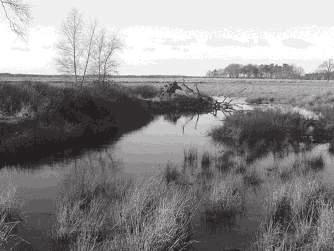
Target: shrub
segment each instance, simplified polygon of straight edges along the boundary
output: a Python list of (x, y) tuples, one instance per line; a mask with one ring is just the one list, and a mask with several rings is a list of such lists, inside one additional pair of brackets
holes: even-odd
[(276, 110), (268, 110), (264, 111), (260, 110), (256, 110), (244, 113), (236, 113), (226, 118), (224, 125), (214, 129), (211, 133), (212, 138), (219, 142), (232, 141), (241, 144), (245, 143), (250, 146), (254, 146), (260, 142), (265, 145), (269, 144), (282, 143), (287, 140), (289, 141), (300, 140), (305, 134), (304, 124), (305, 120), (302, 116), (297, 113), (286, 113)]

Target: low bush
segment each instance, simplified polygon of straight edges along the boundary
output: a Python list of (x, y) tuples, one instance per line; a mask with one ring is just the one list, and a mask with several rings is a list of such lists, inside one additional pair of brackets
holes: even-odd
[(287, 113), (277, 110), (254, 110), (254, 111), (234, 113), (233, 115), (227, 117), (223, 125), (215, 128), (210, 133), (210, 135), (214, 141), (234, 147), (239, 151), (247, 155), (247, 161), (251, 162), (271, 151), (280, 152), (290, 145), (295, 145), (301, 142), (308, 142), (313, 139), (307, 134), (307, 120), (297, 113)]

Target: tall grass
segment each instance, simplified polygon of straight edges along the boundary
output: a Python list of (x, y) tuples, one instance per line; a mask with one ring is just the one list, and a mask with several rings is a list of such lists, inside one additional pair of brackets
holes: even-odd
[(84, 246), (106, 250), (169, 250), (186, 248), (191, 242), (190, 220), (193, 214), (194, 198), (188, 188), (171, 182), (167, 183), (163, 176), (154, 177), (144, 181), (129, 180), (122, 178), (109, 169), (104, 169), (94, 166), (80, 164), (71, 171), (64, 182), (64, 190), (59, 199), (57, 214), (56, 239), (69, 245), (74, 250), (86, 250)]
[(150, 85), (137, 85), (139, 86), (129, 87), (127, 90), (130, 94), (137, 95), (143, 98), (149, 99), (150, 98), (158, 97), (161, 92), (160, 89), (154, 86)]
[(190, 167), (197, 167), (198, 157), (198, 152), (196, 148), (192, 147), (193, 148), (185, 149), (184, 152), (184, 165)]
[(111, 241), (111, 245), (117, 250), (122, 250), (125, 248), (132, 250), (178, 250), (187, 247), (190, 243), (190, 224), (192, 207), (194, 202), (191, 193), (184, 189), (175, 186), (169, 187), (165, 185), (161, 185), (161, 181), (157, 180), (151, 180), (135, 187), (126, 201), (122, 206), (122, 217), (120, 222), (120, 226), (124, 232), (119, 236), (117, 236)]
[(232, 216), (242, 211), (244, 198), (243, 193), (243, 181), (242, 176), (238, 175), (234, 175), (229, 173), (229, 174), (216, 175), (210, 184), (207, 196), (206, 207), (206, 214), (210, 217), (216, 217), (224, 215), (227, 216)]
[(18, 203), (16, 197), (16, 190), (12, 185), (7, 187), (2, 187), (2, 190), (0, 194), (0, 247), (5, 249), (9, 248), (7, 245), (9, 241), (10, 241), (16, 237), (16, 230), (17, 226), (21, 223), (22, 219), (20, 218), (19, 209)]
[(301, 177), (297, 177), (287, 183), (278, 183), (277, 188), (275, 188), (269, 197), (267, 203), (267, 217), (259, 236), (258, 247), (261, 250), (275, 249), (284, 250), (314, 250), (319, 240), (318, 232), (324, 235), (323, 230), (317, 231), (325, 226), (322, 225), (321, 216), (324, 210), (324, 206), (327, 202), (329, 197), (328, 191), (325, 186), (321, 183), (319, 179), (313, 176), (305, 176)]
[(210, 167), (212, 163), (213, 159), (209, 152), (204, 152), (202, 155), (201, 163), (201, 167), (202, 169), (206, 169), (210, 168)]
[(325, 162), (322, 155), (312, 154), (299, 154), (290, 156), (283, 161), (277, 163), (274, 169), (275, 173), (278, 177), (284, 181), (290, 180), (298, 177), (316, 173), (324, 169), (325, 165)]
[(239, 145), (246, 144), (251, 147), (255, 146), (264, 148), (273, 145), (281, 144), (287, 141), (301, 140), (305, 134), (306, 129), (304, 126), (305, 120), (299, 113), (284, 113), (278, 110), (268, 110), (264, 111), (260, 110), (255, 110), (249, 112), (237, 113), (227, 117), (223, 125), (212, 130), (211, 135), (213, 139), (219, 142), (233, 142), (239, 144)]

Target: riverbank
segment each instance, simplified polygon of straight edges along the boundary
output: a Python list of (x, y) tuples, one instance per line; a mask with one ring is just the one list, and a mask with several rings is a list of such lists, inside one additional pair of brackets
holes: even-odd
[(59, 158), (63, 158), (77, 155), (86, 149), (97, 147), (110, 142), (128, 131), (137, 129), (146, 124), (157, 114), (166, 113), (200, 112), (208, 109), (209, 103), (192, 97), (178, 96), (170, 100), (152, 102), (150, 98), (157, 98), (161, 90), (150, 86), (144, 86), (140, 88), (126, 87), (117, 85), (99, 84), (93, 86), (77, 87), (56, 87), (45, 84), (25, 82), (26, 83), (0, 84), (0, 165), (27, 164), (55, 155)]

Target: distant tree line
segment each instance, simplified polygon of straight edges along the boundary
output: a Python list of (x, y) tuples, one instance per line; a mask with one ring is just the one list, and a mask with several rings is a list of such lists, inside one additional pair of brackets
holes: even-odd
[(276, 79), (301, 79), (304, 75), (304, 71), (302, 67), (298, 67), (294, 65), (284, 64), (280, 65), (276, 64), (263, 64), (259, 65), (251, 64), (244, 65), (240, 64), (231, 64), (226, 67), (221, 69), (216, 69), (208, 71), (206, 75), (208, 77), (214, 77), (237, 78), (253, 78)]
[(251, 64), (244, 65), (240, 64), (231, 64), (224, 68), (211, 70), (207, 72), (206, 76), (209, 77), (236, 78), (252, 78), (275, 79), (293, 79), (316, 80), (334, 80), (334, 60), (330, 58), (319, 65), (319, 66), (315, 72), (305, 74), (303, 68), (294, 65), (284, 64), (280, 65), (276, 64), (263, 64), (259, 65)]
[(325, 61), (320, 65), (319, 66), (316, 72), (307, 74), (305, 75), (305, 79), (314, 80), (328, 80), (334, 79), (334, 64), (333, 59), (329, 59)]

